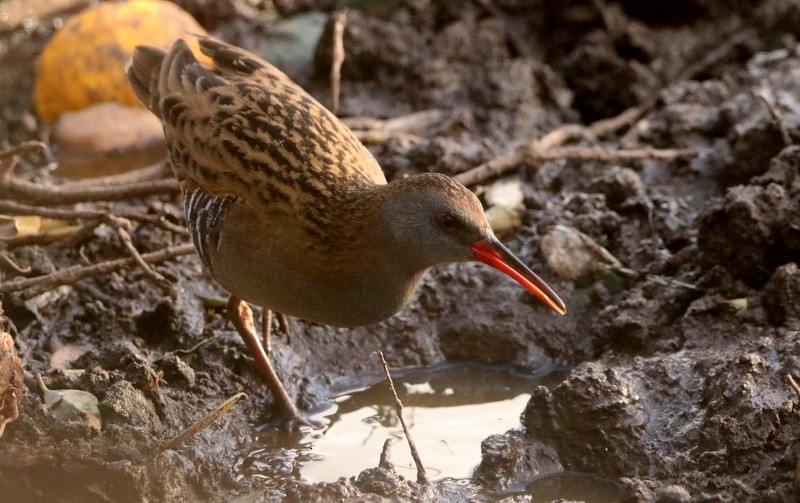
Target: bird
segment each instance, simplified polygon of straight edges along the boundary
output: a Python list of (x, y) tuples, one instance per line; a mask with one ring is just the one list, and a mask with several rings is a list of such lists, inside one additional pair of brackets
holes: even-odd
[(370, 325), (391, 317), (409, 302), (424, 273), (433, 266), (453, 262), (480, 261), (499, 270), (520, 283), (560, 315), (567, 309), (555, 292), (495, 237), (477, 195), (450, 177), (437, 173), (415, 174), (388, 182), (377, 161), (344, 123), (286, 75), (259, 56), (211, 37), (200, 37), (199, 48), (213, 63), (212, 67), (198, 61), (185, 40), (177, 40), (169, 50), (145, 45), (136, 46), (127, 70), (127, 78), (142, 104), (162, 121), (170, 164), (182, 190), (187, 227), (203, 265), (230, 295), (227, 307), (228, 315), (247, 346), (274, 397), (279, 416), (291, 428), (312, 424), (302, 416), (281, 382), (256, 334), (250, 304), (286, 315), (340, 328)]

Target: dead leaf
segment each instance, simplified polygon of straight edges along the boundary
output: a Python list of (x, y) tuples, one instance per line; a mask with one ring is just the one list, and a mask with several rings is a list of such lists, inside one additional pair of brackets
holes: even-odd
[(72, 235), (82, 227), (62, 220), (29, 215), (13, 216), (6, 216), (0, 215), (0, 240), (19, 245), (25, 243), (32, 242), (43, 243), (55, 241)]
[(44, 401), (51, 413), (57, 420), (65, 422), (81, 422), (92, 428), (99, 430), (103, 427), (99, 409), (99, 401), (93, 394), (80, 390), (69, 389), (63, 390), (50, 390), (43, 382), (41, 375), (37, 374), (36, 378), (43, 395)]
[(566, 279), (575, 280), (593, 272), (604, 271), (616, 271), (627, 275), (634, 274), (631, 270), (624, 268), (619, 260), (607, 250), (585, 234), (574, 228), (563, 225), (557, 225), (541, 239), (541, 248), (549, 267)]
[(23, 372), (20, 360), (16, 352), (13, 338), (2, 327), (3, 320), (2, 310), (0, 306), (0, 437), (2, 437), (6, 425), (16, 420), (19, 416), (18, 401), (23, 388)]
[(22, 236), (34, 235), (40, 231), (41, 227), (41, 217), (37, 216), (0, 216), (0, 239), (9, 240)]

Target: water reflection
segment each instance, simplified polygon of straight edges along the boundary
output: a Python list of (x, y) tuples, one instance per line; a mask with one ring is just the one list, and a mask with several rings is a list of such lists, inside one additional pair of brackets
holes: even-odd
[[(524, 374), (502, 367), (473, 364), (450, 364), (393, 372), (396, 387), (404, 406), (404, 415), (414, 437), (429, 476), (433, 478), (468, 478), (480, 460), (480, 443), (486, 436), (520, 426), (519, 415), (524, 408), (532, 389), (539, 385), (554, 386), (563, 379), (564, 372), (553, 368), (534, 374)], [(414, 465), (403, 436), (387, 384), (383, 380), (370, 387), (342, 394), (335, 398), (331, 408), (316, 417), (327, 422), (325, 429), (294, 438), (267, 430), (262, 431), (259, 440), (265, 447), (251, 453), (237, 464), (242, 476), (270, 477), (301, 477), (311, 482), (334, 481), (339, 478), (356, 475), (364, 469), (377, 466), (383, 443), (388, 438), (398, 439), (390, 450), (390, 459), (398, 472), (410, 478), (415, 478)]]
[(618, 503), (622, 497), (621, 487), (615, 481), (587, 474), (572, 472), (563, 472), (558, 474), (544, 475), (529, 483), (524, 492), (518, 494), (531, 495), (530, 503), (550, 503), (556, 500), (567, 500), (582, 501), (588, 503)]

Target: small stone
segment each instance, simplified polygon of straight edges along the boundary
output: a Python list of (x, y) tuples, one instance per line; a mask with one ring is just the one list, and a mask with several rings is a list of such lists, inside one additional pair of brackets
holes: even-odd
[(156, 431), (161, 425), (153, 404), (145, 398), (144, 394), (127, 381), (118, 381), (112, 385), (100, 403), (100, 409), (103, 419), (108, 422), (143, 427), (150, 431)]
[(388, 496), (398, 491), (402, 484), (400, 477), (394, 471), (379, 467), (367, 469), (361, 472), (355, 480), (354, 485), (360, 490), (365, 493), (371, 493), (384, 496)]
[(196, 379), (194, 370), (180, 358), (173, 353), (169, 353), (161, 360), (160, 368), (164, 375), (166, 382), (171, 386), (193, 387), (195, 383)]
[(655, 503), (687, 503), (691, 501), (691, 496), (687, 490), (684, 487), (676, 485), (672, 485), (670, 486), (664, 487), (657, 490), (655, 496)]
[(800, 299), (800, 271), (796, 263), (788, 263), (778, 268), (768, 282), (763, 291), (763, 304), (770, 323), (779, 326), (783, 325), (792, 330), (800, 330), (800, 305), (796, 299)]
[(114, 103), (103, 103), (75, 112), (69, 112), (62, 115), (53, 127), (53, 141), (65, 150), (78, 151), (104, 152), (130, 148), (145, 143), (163, 141), (163, 129), (159, 120), (147, 110), (141, 107), (129, 107)]

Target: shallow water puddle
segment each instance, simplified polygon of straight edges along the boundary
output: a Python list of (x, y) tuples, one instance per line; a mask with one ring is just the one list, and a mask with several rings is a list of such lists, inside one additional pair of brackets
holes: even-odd
[(564, 472), (560, 473), (544, 475), (529, 483), (523, 491), (505, 494), (502, 496), (517, 495), (531, 495), (530, 503), (550, 503), (557, 500), (570, 501), (583, 501), (587, 503), (618, 503), (622, 497), (621, 487), (613, 481), (588, 474), (573, 472)]
[[(553, 386), (562, 380), (564, 372), (552, 368), (536, 374), (523, 374), (504, 367), (470, 364), (448, 364), (431, 367), (392, 372), (396, 387), (404, 406), (404, 416), (413, 436), (430, 479), (450, 478), (459, 479), (469, 478), (480, 459), (480, 443), (487, 436), (520, 426), (519, 417), (533, 389), (540, 385)], [(392, 396), (384, 379), (370, 387), (340, 395), (333, 400), (333, 407), (314, 417), (327, 423), (324, 429), (306, 434), (293, 442), (266, 430), (261, 433), (259, 440), (265, 447), (251, 453), (237, 464), (242, 476), (283, 477), (299, 477), (311, 482), (328, 482), (355, 475), (364, 469), (377, 466), (384, 442), (389, 438), (395, 439), (389, 458), (399, 473), (411, 479), (416, 479), (416, 472), (396, 414)]]

